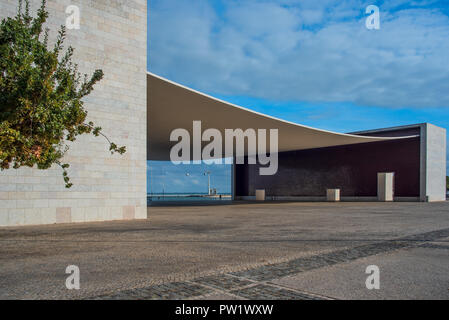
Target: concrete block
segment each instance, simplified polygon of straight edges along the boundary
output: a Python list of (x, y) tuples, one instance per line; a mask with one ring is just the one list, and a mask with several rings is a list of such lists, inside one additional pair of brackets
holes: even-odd
[(84, 207), (85, 217), (85, 221), (88, 222), (92, 222), (101, 221), (98, 217), (98, 208), (94, 207), (86, 207), (85, 209)]
[(9, 216), (8, 223), (9, 226), (20, 226), (25, 224), (25, 210), (23, 209), (12, 209), (8, 210), (8, 212)]
[(122, 220), (123, 218), (123, 213), (122, 208), (118, 207), (112, 207), (110, 210), (110, 220)]
[(145, 206), (140, 206), (136, 208), (136, 219), (147, 219), (147, 207)]
[(0, 209), (13, 209), (17, 208), (17, 200), (1, 200), (0, 203)]
[(393, 201), (394, 199), (394, 173), (378, 173), (378, 201), (385, 202)]
[(0, 227), (5, 227), (9, 225), (9, 215), (8, 210), (0, 210)]
[(123, 219), (126, 220), (131, 220), (135, 219), (136, 214), (135, 213), (135, 207), (133, 206), (124, 206), (123, 209)]
[(110, 208), (104, 207), (100, 207), (99, 210), (99, 214), (98, 212), (99, 219), (103, 219), (100, 221), (110, 221), (112, 220), (111, 215)]
[(258, 189), (260, 190), (256, 190), (256, 201), (265, 201), (266, 199), (266, 194), (264, 189)]
[[(56, 222), (56, 208), (41, 208), (43, 209), (39, 209), (41, 213), (42, 219), (42, 224), (55, 224)], [(35, 210), (37, 210), (36, 208)]]
[(340, 200), (340, 189), (327, 189), (327, 201), (332, 202), (339, 202)]
[(71, 208), (65, 207), (60, 207), (56, 209), (56, 223), (71, 223), (72, 221), (71, 212)]
[(24, 224), (27, 225), (39, 225), (43, 223), (42, 211), (41, 210), (31, 209), (25, 209), (25, 217)]
[(72, 222), (85, 222), (86, 220), (85, 215), (84, 208), (72, 208), (71, 213), (72, 218)]
[(34, 199), (36, 200), (32, 200), (34, 209), (35, 208), (47, 208), (49, 207), (49, 203), (48, 199)]

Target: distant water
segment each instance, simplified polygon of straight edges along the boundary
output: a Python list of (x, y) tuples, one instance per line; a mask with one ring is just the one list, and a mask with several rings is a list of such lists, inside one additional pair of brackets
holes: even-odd
[(147, 199), (148, 203), (165, 201), (169, 202), (178, 201), (182, 202), (197, 201), (227, 201), (231, 200), (231, 194), (222, 194), (222, 196), (220, 199), (219, 195), (211, 197), (206, 194), (195, 194), (179, 193), (174, 194), (167, 194), (163, 195), (159, 194), (147, 194)]

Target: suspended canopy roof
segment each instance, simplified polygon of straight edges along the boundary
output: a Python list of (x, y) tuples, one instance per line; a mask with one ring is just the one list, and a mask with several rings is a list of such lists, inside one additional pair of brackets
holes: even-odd
[[(268, 116), (215, 98), (173, 82), (151, 73), (147, 73), (147, 160), (170, 160), (170, 149), (178, 142), (170, 142), (171, 131), (178, 128), (186, 129), (193, 136), (192, 121), (202, 121), (202, 131), (211, 128), (217, 129), (221, 132), (223, 139), (225, 129), (256, 129), (267, 129), (267, 136), (269, 136), (269, 129), (278, 129), (278, 148), (279, 152), (366, 143), (397, 139), (399, 137), (373, 137), (339, 133), (317, 129)], [(269, 149), (269, 141), (266, 148)]]

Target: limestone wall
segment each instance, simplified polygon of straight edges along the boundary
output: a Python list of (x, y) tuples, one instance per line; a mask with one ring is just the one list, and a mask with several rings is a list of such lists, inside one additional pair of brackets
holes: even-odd
[[(59, 166), (45, 171), (34, 169), (7, 170), (0, 173), (0, 226), (11, 226), (146, 218), (146, 79), (147, 7), (146, 0), (97, 0), (93, 1), (79, 0), (48, 0), (50, 36), (54, 40), (60, 24), (65, 24), (67, 6), (74, 5), (80, 7), (81, 19), (80, 30), (69, 30), (67, 43), (75, 47), (74, 61), (78, 62), (82, 73), (91, 73), (100, 67), (105, 73), (104, 79), (96, 86), (95, 90), (86, 100), (85, 106), (89, 112), (89, 119), (102, 127), (104, 133), (119, 145), (126, 145), (128, 152), (124, 155), (111, 155), (106, 141), (99, 137), (80, 137), (71, 148), (66, 159), (71, 165), (69, 172), (74, 185), (70, 190), (65, 189)], [(0, 0), (0, 18), (16, 14), (17, 0)], [(40, 4), (41, 0), (31, 0), (33, 14)]]

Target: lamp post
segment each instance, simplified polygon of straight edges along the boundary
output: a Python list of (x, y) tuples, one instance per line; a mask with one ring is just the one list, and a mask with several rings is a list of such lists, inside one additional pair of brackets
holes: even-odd
[(164, 178), (162, 182), (162, 188), (163, 196), (165, 199), (165, 180), (167, 172), (163, 171), (163, 174)]
[(153, 191), (152, 180), (152, 168), (150, 165), (150, 192), (151, 196), (153, 195)]
[[(211, 172), (209, 171), (207, 171), (203, 173), (204, 176), (208, 175), (208, 194), (210, 197), (211, 193), (211, 185), (210, 178)], [(188, 172), (184, 174), (188, 177), (189, 177), (192, 175)]]
[(210, 176), (211, 172), (210, 171), (206, 171), (204, 174), (205, 177), (207, 174), (208, 178), (208, 193), (209, 197), (211, 195), (210, 180)]

